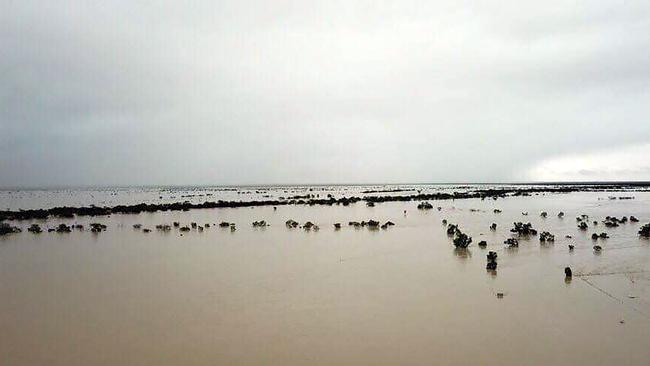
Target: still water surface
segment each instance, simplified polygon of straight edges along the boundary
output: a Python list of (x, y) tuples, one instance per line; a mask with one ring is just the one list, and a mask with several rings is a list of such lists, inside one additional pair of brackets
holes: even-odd
[[(389, 365), (547, 364), (566, 365), (647, 365), (650, 361), (650, 241), (638, 239), (638, 227), (650, 221), (650, 192), (633, 192), (634, 200), (607, 200), (608, 193), (591, 192), (517, 197), (495, 200), (467, 200), (431, 202), (442, 210), (417, 211), (417, 202), (391, 202), (367, 208), (362, 202), (349, 206), (293, 206), (222, 209), (71, 219), (52, 219), (40, 224), (103, 222), (109, 229), (97, 235), (89, 232), (21, 234), (0, 237), (0, 365)], [(592, 251), (591, 228), (585, 232), (577, 230), (575, 216), (588, 213), (591, 221), (610, 216), (636, 215), (641, 221), (606, 230), (603, 224), (596, 230), (609, 232), (610, 239), (598, 242), (605, 249), (598, 255)], [(514, 221), (530, 221), (537, 230), (555, 233), (556, 244), (542, 246), (536, 238), (521, 241), (518, 249), (505, 249), (502, 243)], [(236, 232), (215, 227), (180, 235), (180, 231), (144, 233), (131, 227), (137, 222), (148, 228), (175, 221), (205, 223), (236, 222)], [(440, 221), (444, 218), (475, 238), (467, 251), (455, 250)], [(346, 225), (349, 220), (391, 220), (397, 225), (387, 230), (355, 229)], [(285, 220), (312, 221), (322, 228), (317, 232), (285, 228)], [(499, 252), (497, 275), (485, 272), (486, 256), (488, 250)], [(266, 228), (252, 228), (251, 221), (264, 219), (272, 225)], [(564, 266), (573, 268), (573, 280), (565, 283)], [(488, 240), (488, 249), (478, 249), (478, 240)], [(340, 231), (332, 229), (335, 222), (345, 223)], [(494, 233), (488, 229), (492, 221), (499, 225)], [(560, 210), (566, 213), (564, 220), (555, 217)], [(550, 214), (545, 220), (538, 215), (543, 210)], [(577, 247), (571, 254), (567, 247), (570, 242)], [(14, 223), (26, 228), (31, 222)]]

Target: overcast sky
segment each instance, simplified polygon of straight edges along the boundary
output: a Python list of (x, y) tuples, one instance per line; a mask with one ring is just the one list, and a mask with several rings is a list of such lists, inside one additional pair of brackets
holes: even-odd
[(646, 1), (349, 1), (56, 1), (0, 0), (0, 186), (171, 184), (346, 183), (385, 182), (489, 182), (563, 180), (650, 180), (650, 2)]

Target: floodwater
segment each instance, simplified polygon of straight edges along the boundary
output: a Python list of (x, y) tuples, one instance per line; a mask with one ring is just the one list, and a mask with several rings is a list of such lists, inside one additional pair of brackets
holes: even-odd
[[(430, 201), (442, 210), (416, 210), (417, 202), (387, 202), (368, 208), (361, 202), (348, 206), (290, 206), (217, 209), (73, 219), (50, 219), (40, 225), (100, 222), (109, 226), (106, 232), (75, 231), (68, 234), (25, 232), (0, 237), (0, 365), (470, 365), (474, 364), (507, 365), (650, 365), (650, 241), (638, 238), (637, 230), (650, 220), (650, 192), (632, 192), (633, 200), (609, 200), (607, 192), (586, 192), (484, 200)], [(506, 249), (503, 244), (514, 221), (530, 221), (538, 231), (549, 231), (556, 236), (555, 244), (541, 245), (536, 237), (520, 241), (519, 249)], [(468, 250), (455, 250), (440, 220), (456, 223), (475, 240)], [(214, 224), (203, 231), (157, 233), (154, 225), (172, 222)], [(608, 216), (637, 216), (642, 222), (624, 224), (617, 228), (593, 227), (591, 222)], [(356, 229), (347, 225), (349, 220), (391, 220), (397, 225), (386, 230)], [(288, 219), (318, 223), (320, 231), (285, 228)], [(495, 275), (485, 270), (487, 251), (498, 252), (498, 269)], [(611, 238), (597, 241), (604, 250), (595, 255), (590, 233), (607, 232)], [(575, 216), (589, 214), (590, 230), (578, 231)], [(213, 226), (222, 221), (237, 223), (236, 232)], [(272, 226), (254, 229), (250, 222), (264, 219)], [(148, 234), (132, 227), (136, 222), (154, 230)], [(573, 280), (565, 281), (565, 266), (573, 268)], [(489, 242), (486, 250), (475, 246), (480, 239)], [(343, 229), (336, 231), (331, 224), (342, 221)], [(26, 229), (33, 222), (12, 222)], [(492, 222), (499, 224), (495, 232), (488, 230)], [(556, 216), (559, 211), (567, 213), (563, 220)], [(541, 210), (549, 213), (546, 219), (540, 217)], [(569, 253), (568, 244), (575, 244), (575, 250)]]

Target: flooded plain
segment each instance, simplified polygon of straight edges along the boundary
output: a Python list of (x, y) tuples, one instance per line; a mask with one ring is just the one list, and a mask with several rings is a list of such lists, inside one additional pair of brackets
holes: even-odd
[[(617, 193), (634, 199), (608, 199), (609, 192), (581, 192), (500, 198), (430, 201), (435, 209), (418, 211), (416, 202), (384, 202), (368, 208), (362, 201), (348, 206), (289, 205), (277, 207), (229, 208), (88, 217), (10, 222), (24, 231), (0, 237), (0, 364), (5, 365), (426, 365), (466, 365), (470, 364), (535, 365), (647, 365), (650, 361), (650, 242), (636, 234), (650, 219), (650, 192)], [(555, 243), (542, 245), (536, 236), (520, 240), (519, 248), (506, 248), (503, 243), (515, 221), (531, 222), (535, 229), (555, 234)], [(441, 220), (457, 225), (474, 240), (467, 250), (455, 249)], [(87, 227), (83, 232), (30, 234), (25, 229), (34, 222), (45, 228), (77, 222)], [(157, 232), (156, 224), (212, 224), (203, 230)], [(386, 229), (354, 228), (347, 222), (373, 219), (397, 224)], [(632, 215), (640, 219), (611, 229), (591, 221)], [(494, 274), (485, 270), (487, 252), (498, 252), (498, 269)], [(318, 224), (318, 231), (284, 226), (288, 219)], [(610, 238), (596, 240), (603, 250), (595, 253), (591, 233), (607, 232)], [(589, 230), (578, 230), (576, 216), (589, 215)], [(87, 228), (91, 222), (106, 224), (107, 231), (92, 234)], [(19, 207), (21, 197), (10, 201), (5, 195), (0, 207)], [(236, 223), (236, 231), (217, 226), (222, 221)], [(265, 220), (269, 227), (254, 228), (252, 221)], [(573, 277), (565, 280), (564, 267), (572, 267)], [(481, 239), (489, 243), (484, 250), (476, 245)], [(340, 230), (333, 229), (336, 222), (343, 223)], [(495, 222), (498, 230), (488, 229)]]

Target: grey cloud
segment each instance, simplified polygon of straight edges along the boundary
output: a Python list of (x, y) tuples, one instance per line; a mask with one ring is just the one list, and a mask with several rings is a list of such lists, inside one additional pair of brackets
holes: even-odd
[(562, 2), (361, 2), (337, 1), (318, 2), (196, 1), (192, 2), (86, 1), (37, 2), (0, 0), (0, 170), (0, 186), (99, 184), (189, 184), (450, 181), (505, 181), (516, 179), (518, 172), (550, 156), (622, 147), (646, 141), (650, 128), (647, 122), (650, 73), (647, 50), (650, 45), (650, 6), (643, 2), (598, 1)]

